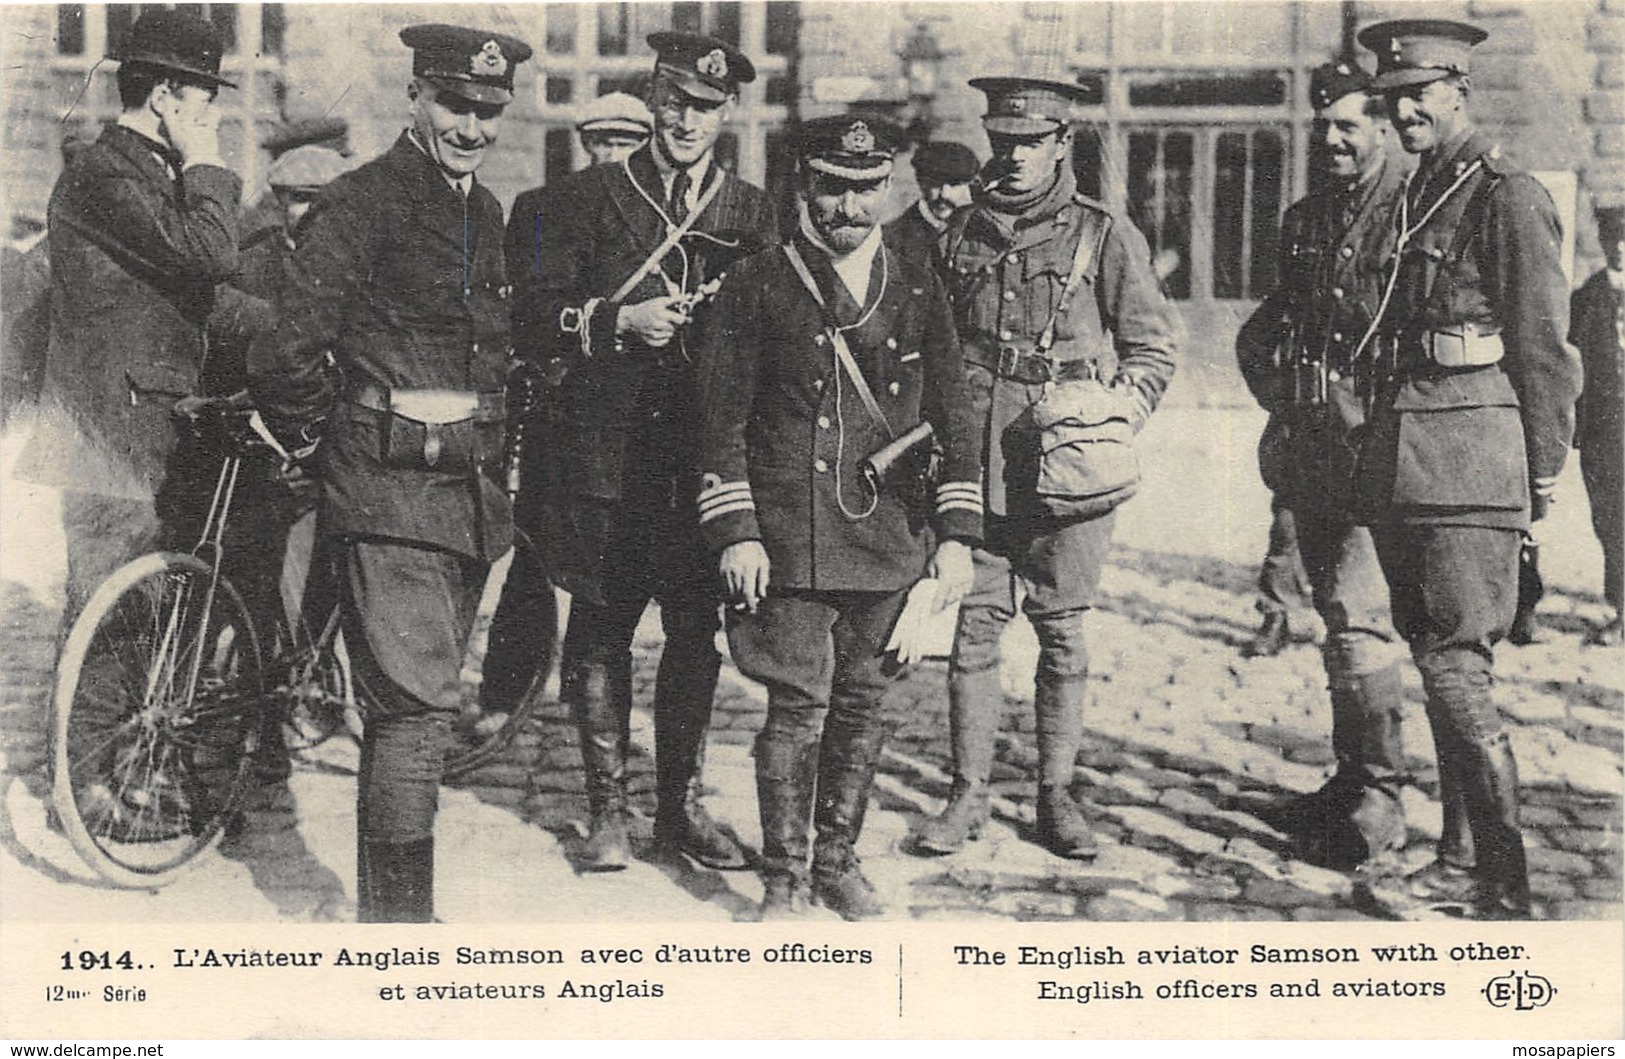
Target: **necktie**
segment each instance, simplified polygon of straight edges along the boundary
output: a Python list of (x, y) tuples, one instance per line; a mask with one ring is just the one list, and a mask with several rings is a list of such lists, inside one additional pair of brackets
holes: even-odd
[(687, 197), (691, 182), (690, 176), (687, 170), (679, 170), (675, 176), (672, 185), (670, 202), (668, 206), (668, 214), (674, 224), (681, 224), (688, 214)]

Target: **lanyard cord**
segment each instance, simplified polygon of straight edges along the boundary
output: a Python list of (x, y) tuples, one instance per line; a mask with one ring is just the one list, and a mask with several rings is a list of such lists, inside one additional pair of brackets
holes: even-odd
[(1392, 268), (1377, 310), (1369, 326), (1351, 356), (1351, 364), (1357, 362), (1371, 339), (1379, 329), (1391, 301), (1403, 263), (1403, 256), (1411, 239), (1426, 226), (1443, 206), (1484, 164), (1481, 157), (1468, 166), (1433, 204), (1424, 213), (1414, 226), (1409, 224), (1410, 203), (1409, 198), (1410, 183), (1415, 173), (1408, 174), (1400, 198), (1399, 227), (1400, 233), (1396, 241)]
[[(691, 262), (687, 249), (678, 241), (673, 248), (679, 255), (682, 266), (682, 283), (675, 283), (665, 269), (663, 261), (657, 262), (655, 267), (665, 284), (669, 295), (687, 292)], [(665, 207), (650, 195), (632, 173), (629, 161), (623, 160), (622, 164), (625, 169), (630, 182), (639, 195), (653, 208), (666, 224), (668, 234), (678, 226), (666, 211)]]
[(855, 322), (844, 327), (831, 326), (832, 370), (835, 383), (835, 408), (837, 427), (837, 443), (835, 469), (835, 493), (839, 509), (850, 521), (861, 521), (870, 518), (878, 506), (879, 490), (874, 488), (865, 508), (861, 513), (852, 512), (845, 503), (842, 476), (842, 465), (844, 461), (845, 428), (841, 397), (842, 368), (836, 340), (838, 336), (844, 343), (844, 333), (860, 328), (867, 322), (885, 296), (889, 282), (889, 261), (883, 241), (879, 248), (881, 268), (881, 284), (876, 297)]

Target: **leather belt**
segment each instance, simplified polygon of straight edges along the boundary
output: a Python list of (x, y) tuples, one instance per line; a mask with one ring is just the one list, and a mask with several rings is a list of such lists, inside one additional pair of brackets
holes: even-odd
[(967, 354), (966, 361), (984, 368), (1001, 378), (1030, 385), (1038, 385), (1051, 382), (1100, 379), (1100, 369), (1097, 361), (1085, 358), (1055, 362), (1034, 350), (1025, 350), (1012, 346), (1001, 346), (996, 357), (990, 359)]
[(502, 391), (480, 392), (433, 388), (392, 389), (367, 382), (352, 390), (348, 398), (351, 403), (381, 413), (392, 413), (422, 423), (443, 425), (472, 419), (478, 422), (501, 421), (505, 416), (505, 396)]

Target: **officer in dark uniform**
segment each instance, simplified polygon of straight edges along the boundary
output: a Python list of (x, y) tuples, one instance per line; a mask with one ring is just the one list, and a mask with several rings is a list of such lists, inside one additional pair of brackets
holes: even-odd
[[(305, 217), (278, 297), (275, 329), (250, 349), (251, 389), (273, 430), (293, 448), (327, 419), (319, 455), (323, 488), (322, 532), (337, 538), (344, 572), (345, 638), (367, 713), (358, 783), (358, 907), (363, 921), (428, 921), (433, 915), (434, 820), (447, 732), (459, 705), (459, 670), (488, 565), (509, 547), (512, 515), (500, 481), (502, 388), (510, 341), (501, 206), (474, 175), (495, 140), (513, 92), (515, 67), (532, 53), (522, 41), (497, 33), (440, 24), (402, 29), (400, 40), (414, 51), (410, 126), (386, 154), (332, 182)], [(325, 369), (329, 349), (344, 375), (341, 393)]]
[(1470, 48), (1487, 36), (1474, 26), (1441, 20), (1406, 20), (1370, 25), (1358, 37), (1380, 60), (1376, 79), (1403, 147), (1421, 159), (1398, 200), (1393, 288), (1370, 344), (1359, 351), (1370, 369), (1371, 408), (1356, 477), (1357, 501), (1371, 522), (1396, 621), (1421, 672), (1438, 759), (1446, 825), (1436, 861), (1404, 881), (1406, 899), (1494, 918), (1527, 918), (1531, 912), (1525, 853), (1518, 818), (1517, 766), (1493, 698), (1493, 646), (1506, 636), (1515, 611), (1520, 533), (1545, 515), (1571, 440), (1581, 373), (1578, 355), (1567, 345), (1568, 291), (1559, 261), (1560, 227), (1551, 199), (1535, 178), (1510, 166), (1493, 143), (1474, 129), (1468, 113)]
[(885, 233), (895, 248), (935, 267), (939, 241), (954, 215), (971, 204), (971, 185), (981, 165), (971, 148), (953, 141), (931, 141), (917, 148), (912, 158), (912, 164), (921, 196), (885, 227)]
[(1369, 528), (1358, 524), (1351, 502), (1357, 439), (1364, 422), (1364, 401), (1355, 388), (1352, 355), (1370, 325), (1383, 291), (1383, 264), (1391, 254), (1392, 217), (1402, 173), (1386, 154), (1390, 132), (1381, 96), (1369, 94), (1370, 76), (1346, 59), (1319, 67), (1311, 75), (1310, 98), (1315, 110), (1315, 148), (1324, 183), (1320, 191), (1290, 207), (1284, 220), (1278, 285), (1241, 328), (1235, 345), (1242, 373), (1259, 402), (1270, 411), (1276, 498), (1291, 514), (1316, 605), (1328, 628), (1323, 654), (1332, 703), (1332, 741), (1338, 768), (1330, 784), (1278, 813), (1275, 825), (1298, 835), (1311, 859), (1350, 866), (1403, 845), (1406, 827), (1395, 784), (1405, 769), (1401, 732), (1402, 683), (1398, 634), (1393, 627), (1387, 590)]
[[(810, 821), (818, 833), (811, 850), (811, 896), (849, 920), (884, 912), (855, 855), (871, 784), (889, 729), (881, 699), (900, 669), (882, 654), (909, 589), (924, 573), (940, 579), (940, 604), (951, 605), (972, 582), (970, 547), (980, 539), (982, 510), (977, 435), (948, 303), (939, 279), (924, 265), (886, 247), (879, 224), (900, 133), (885, 123), (858, 117), (833, 116), (803, 123), (798, 146), (806, 221), (789, 245), (765, 251), (732, 269), (700, 343), (706, 395), (700, 523), (734, 602), (728, 640), (737, 666), (768, 689), (768, 715), (755, 749), (763, 843), (764, 919), (792, 914), (806, 905)], [(915, 508), (902, 491), (866, 480), (859, 462), (923, 421), (931, 425), (943, 448), (941, 484)], [(927, 521), (940, 543), (928, 553)]]
[[(955, 778), (950, 805), (915, 836), (917, 852), (952, 853), (978, 834), (988, 815), (988, 781), (1004, 697), (999, 681), (1000, 637), (1019, 604), (1035, 626), (1039, 643), (1035, 699), (1040, 756), (1038, 831), (1041, 842), (1062, 857), (1094, 857), (1093, 839), (1070, 793), (1082, 731), (1088, 661), (1081, 620), (1093, 597), (1110, 541), (1115, 512), (1081, 520), (1051, 515), (1038, 498), (1034, 408), (1050, 380), (1099, 380), (1136, 430), (1154, 410), (1174, 372), (1176, 320), (1153, 271), (1145, 239), (1129, 220), (1077, 192), (1071, 164), (1073, 108), (1084, 92), (1066, 81), (1024, 78), (986, 78), (970, 82), (987, 96), (986, 128), (994, 151), (974, 207), (956, 218), (945, 238), (944, 265), (975, 405), (985, 433), (984, 479), (989, 512), (985, 546), (976, 552), (976, 585), (961, 606), (950, 668), (950, 712)], [(1063, 291), (1081, 263), (1084, 267), (1064, 305)], [(1046, 333), (1054, 342), (1046, 354), (1038, 350)]]
[(1577, 410), (1575, 446), (1580, 451), (1581, 469), (1590, 504), (1592, 523), (1604, 556), (1604, 598), (1614, 611), (1613, 619), (1588, 634), (1588, 644), (1617, 647), (1622, 641), (1622, 615), (1625, 611), (1625, 351), (1625, 208), (1614, 206), (1596, 210), (1598, 236), (1607, 264), (1573, 294), (1570, 339), (1580, 351), (1584, 367), (1584, 384)]

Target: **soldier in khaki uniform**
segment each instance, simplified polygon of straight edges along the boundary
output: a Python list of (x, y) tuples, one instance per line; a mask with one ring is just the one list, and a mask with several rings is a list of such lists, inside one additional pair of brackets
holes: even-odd
[(1471, 25), (1440, 20), (1404, 20), (1371, 25), (1358, 37), (1380, 60), (1376, 80), (1404, 149), (1421, 157), (1397, 204), (1393, 287), (1364, 355), (1372, 404), (1356, 477), (1357, 503), (1370, 523), (1392, 597), (1394, 619), (1421, 671), (1438, 760), (1445, 823), (1437, 860), (1406, 880), (1397, 900), (1489, 918), (1529, 918), (1531, 911), (1516, 763), (1493, 698), (1494, 646), (1506, 636), (1515, 612), (1521, 534), (1545, 516), (1571, 440), (1582, 371), (1577, 353), (1567, 345), (1568, 287), (1560, 265), (1560, 228), (1553, 202), (1538, 181), (1510, 165), (1493, 142), (1475, 130), (1468, 113), (1470, 48), (1488, 35)]
[(1328, 628), (1323, 654), (1332, 703), (1332, 742), (1338, 769), (1331, 782), (1315, 794), (1282, 808), (1271, 822), (1299, 837), (1307, 857), (1349, 867), (1404, 843), (1405, 828), (1396, 785), (1405, 768), (1400, 723), (1402, 692), (1398, 638), (1391, 619), (1388, 594), (1369, 528), (1357, 524), (1350, 502), (1358, 434), (1364, 422), (1363, 400), (1355, 388), (1352, 357), (1381, 300), (1384, 262), (1392, 249), (1391, 215), (1402, 176), (1386, 152), (1390, 132), (1381, 97), (1369, 94), (1370, 75), (1346, 59), (1313, 70), (1310, 87), (1323, 189), (1290, 207), (1284, 220), (1279, 284), (1244, 324), (1235, 342), (1239, 365), (1256, 398), (1271, 412), (1269, 476), (1293, 523), (1315, 603)]
[[(1040, 642), (1035, 698), (1041, 769), (1037, 811), (1040, 841), (1061, 856), (1086, 859), (1095, 855), (1094, 841), (1070, 793), (1082, 731), (1088, 663), (1081, 618), (1091, 603), (1110, 541), (1115, 512), (1081, 520), (1050, 514), (1037, 495), (1037, 439), (1033, 410), (1050, 381), (1099, 380), (1137, 430), (1158, 403), (1174, 372), (1175, 319), (1152, 270), (1146, 240), (1129, 220), (1077, 192), (1071, 164), (1072, 108), (1083, 93), (1074, 83), (1026, 78), (985, 78), (970, 83), (988, 96), (984, 122), (994, 151), (990, 174), (971, 209), (958, 216), (944, 237), (944, 268), (964, 353), (966, 375), (984, 434), (984, 475), (988, 516), (984, 545), (975, 552), (976, 584), (961, 606), (950, 668), (950, 712), (955, 775), (952, 800), (943, 815), (926, 823), (915, 839), (918, 852), (951, 853), (978, 834), (988, 814), (988, 781), (1003, 699), (999, 676), (1000, 636), (1019, 605), (1032, 622)], [(1079, 264), (1085, 265), (1068, 301), (1063, 293)]]

